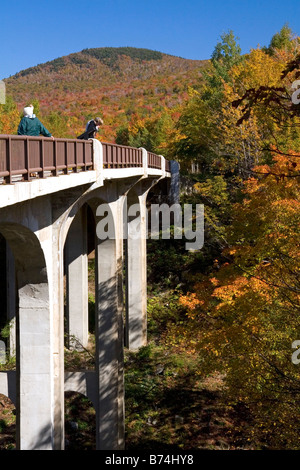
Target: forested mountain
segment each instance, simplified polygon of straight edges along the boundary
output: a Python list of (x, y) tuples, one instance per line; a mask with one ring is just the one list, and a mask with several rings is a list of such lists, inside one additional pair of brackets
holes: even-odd
[(146, 49), (132, 48), (128, 47), (114, 48), (103, 48), (87, 49), (23, 70), (6, 80), (7, 94), (11, 96), (20, 109), (29, 102), (38, 101), (40, 111), (43, 116), (51, 116), (49, 125), (53, 134), (58, 136), (73, 137), (80, 133), (87, 119), (99, 115), (104, 117), (103, 140), (114, 140), (116, 128), (127, 123), (129, 117), (133, 114), (145, 116), (175, 107), (186, 98), (189, 86), (195, 86), (207, 61), (185, 59)]

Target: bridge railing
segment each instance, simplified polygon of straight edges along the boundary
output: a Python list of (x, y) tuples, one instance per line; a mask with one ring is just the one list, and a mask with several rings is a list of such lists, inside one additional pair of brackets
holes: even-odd
[(93, 152), (92, 141), (87, 141), (71, 139), (55, 139), (40, 137), (9, 135), (0, 135), (0, 177), (7, 183), (12, 183), (17, 174), (23, 180), (28, 181), (35, 177), (45, 177), (50, 174), (54, 175), (65, 174), (72, 172), (84, 171), (93, 168)]
[(161, 158), (160, 156), (155, 154), (151, 152), (148, 152), (148, 167), (150, 168), (161, 169), (162, 164), (161, 162)]
[[(0, 183), (6, 183), (10, 184), (16, 181), (29, 181), (36, 178), (44, 178), (48, 176), (55, 176), (94, 169), (93, 140), (66, 139), (10, 135), (0, 135)], [(135, 148), (102, 142), (103, 156), (103, 168), (120, 168), (143, 167), (143, 150)], [(162, 169), (163, 157), (147, 151), (147, 164), (149, 168)], [(167, 160), (165, 170), (170, 171), (170, 166)]]
[(140, 149), (102, 142), (103, 154), (103, 162), (104, 168), (115, 168), (138, 167), (143, 167), (142, 149)]

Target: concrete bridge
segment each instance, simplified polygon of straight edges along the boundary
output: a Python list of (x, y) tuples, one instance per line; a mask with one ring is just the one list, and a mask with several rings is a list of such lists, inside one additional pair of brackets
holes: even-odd
[[(146, 199), (151, 188), (164, 182), (169, 190), (176, 182), (177, 164), (145, 150), (104, 143), (92, 139), (88, 141), (0, 135), (0, 257), (1, 325), (10, 321), (10, 334), (7, 346), (12, 354), (16, 354), (16, 370), (0, 373), (0, 392), (11, 399), (17, 410), (17, 447), (22, 450), (41, 449), (51, 450), (64, 449), (64, 391), (74, 391), (86, 395), (92, 402), (96, 411), (96, 449), (116, 450), (124, 448), (124, 423), (123, 346), (135, 349), (146, 344)], [(96, 349), (94, 370), (70, 372), (64, 371), (64, 333), (85, 348), (88, 342), (88, 254), (92, 249), (95, 254), (95, 333)], [(98, 238), (97, 227), (104, 229), (110, 223), (113, 227), (113, 236)], [(137, 203), (140, 211), (129, 216), (126, 209)], [(133, 237), (137, 227), (144, 236)]]

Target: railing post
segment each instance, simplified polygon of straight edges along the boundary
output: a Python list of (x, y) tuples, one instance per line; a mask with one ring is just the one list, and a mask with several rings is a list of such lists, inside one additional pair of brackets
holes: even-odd
[[(77, 173), (79, 172), (78, 163), (78, 155), (77, 148), (77, 144), (75, 141), (74, 148), (74, 155), (75, 163), (74, 161), (75, 165), (75, 172)], [(83, 163), (85, 164), (84, 167), (86, 171), (86, 163), (85, 160)]]
[(8, 162), (9, 180), (9, 184), (12, 184), (12, 168), (11, 147), (11, 137), (9, 137), (8, 140)]
[(67, 141), (65, 141), (64, 144), (65, 161), (65, 165), (66, 167), (64, 171), (66, 172), (64, 173), (68, 175), (68, 150)]
[(147, 177), (148, 175), (148, 154), (147, 150), (142, 147), (139, 148), (142, 150), (142, 162), (144, 170), (144, 176)]
[(54, 150), (53, 148), (54, 154), (54, 160), (55, 172), (55, 176), (58, 176), (59, 172), (58, 167), (57, 148), (57, 142), (55, 138), (53, 145), (54, 143)]
[(161, 162), (161, 167), (162, 173), (162, 177), (165, 177), (166, 171), (166, 162), (165, 158), (161, 155), (160, 154)]
[(45, 178), (45, 166), (44, 149), (44, 139), (42, 139), (41, 144), (41, 155), (42, 171), (42, 178)]
[(91, 139), (93, 142), (93, 167), (96, 172), (97, 178), (97, 182), (101, 185), (103, 185), (103, 166), (104, 168), (103, 161), (103, 147), (100, 141), (96, 139)]
[(28, 181), (30, 181), (31, 177), (30, 176), (30, 167), (29, 150), (29, 143), (28, 136), (25, 141), (25, 169), (27, 170), (27, 174), (25, 174), (24, 179)]

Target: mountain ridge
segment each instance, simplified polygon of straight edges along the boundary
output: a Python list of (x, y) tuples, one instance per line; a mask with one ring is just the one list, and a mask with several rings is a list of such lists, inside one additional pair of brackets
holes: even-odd
[(83, 125), (85, 120), (95, 115), (102, 115), (105, 121), (104, 136), (108, 139), (113, 139), (115, 135), (113, 129), (125, 123), (133, 113), (143, 116), (159, 112), (165, 109), (173, 109), (187, 97), (189, 87), (198, 87), (203, 69), (210, 62), (183, 58), (148, 49), (126, 47), (116, 48), (87, 48), (79, 52), (70, 54), (21, 71), (5, 80), (7, 95), (11, 96), (20, 109), (31, 102), (38, 101), (43, 116), (54, 112), (67, 118), (72, 123), (68, 132), (68, 136), (74, 136)]
[(208, 62), (205, 60), (188, 59), (154, 50), (143, 48), (129, 47), (125, 47), (112, 47), (90, 48), (86, 48), (78, 52), (71, 53), (40, 64), (35, 65), (22, 70), (11, 76), (4, 79), (6, 81), (28, 75), (37, 73), (42, 69), (48, 67), (54, 71), (65, 66), (69, 63), (73, 63), (79, 65), (88, 65), (92, 63), (91, 59), (94, 58), (106, 65), (111, 66), (116, 65), (119, 56), (126, 56), (141, 61), (161, 60), (164, 57), (172, 57), (184, 61), (198, 63)]

